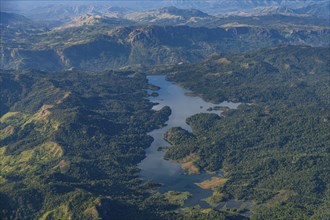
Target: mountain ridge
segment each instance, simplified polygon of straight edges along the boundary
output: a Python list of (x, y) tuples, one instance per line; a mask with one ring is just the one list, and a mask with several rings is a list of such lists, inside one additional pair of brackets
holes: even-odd
[[(78, 33), (72, 32), (77, 36), (77, 40), (73, 38), (70, 32), (65, 37), (66, 30), (61, 30), (58, 32), (49, 32), (55, 36), (49, 35), (43, 40), (42, 38), (31, 46), (27, 45), (26, 48), (18, 49), (14, 44), (12, 50), (9, 47), (4, 50), (3, 63), (3, 68), (9, 69), (26, 68), (54, 69), (59, 70), (74, 68), (82, 69), (86, 68), (92, 70), (100, 70), (133, 66), (143, 66), (147, 67), (152, 65), (173, 64), (181, 62), (195, 62), (201, 60), (211, 54), (217, 52), (234, 52), (245, 51), (257, 48), (271, 46), (279, 44), (303, 44), (315, 46), (325, 46), (329, 45), (327, 38), (330, 34), (330, 29), (310, 30), (281, 30), (246, 26), (240, 27), (205, 28), (201, 27), (177, 26), (152, 26), (138, 27), (134, 26), (132, 27), (118, 27), (104, 33), (97, 33), (88, 38), (82, 38)], [(48, 54), (51, 59), (44, 60), (45, 54)], [(83, 33), (87, 27), (83, 26), (81, 30)], [(49, 47), (49, 42), (53, 42), (53, 46)], [(91, 28), (99, 27), (97, 26), (91, 25)]]

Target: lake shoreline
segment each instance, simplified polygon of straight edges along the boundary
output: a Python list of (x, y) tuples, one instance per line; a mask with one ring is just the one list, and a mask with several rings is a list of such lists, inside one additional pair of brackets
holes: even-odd
[(188, 192), (192, 195), (184, 203), (184, 207), (199, 205), (202, 207), (211, 207), (203, 200), (212, 195), (212, 190), (208, 189), (203, 189), (195, 184), (211, 179), (211, 178), (220, 174), (214, 173), (201, 172), (198, 174), (192, 173), (188, 174), (186, 170), (182, 169), (182, 164), (175, 161), (169, 161), (164, 159), (164, 152), (159, 150), (159, 148), (169, 147), (172, 145), (164, 139), (165, 132), (171, 128), (176, 127), (180, 127), (192, 133), (192, 130), (190, 126), (186, 124), (186, 118), (199, 113), (211, 113), (208, 109), (213, 108), (212, 114), (213, 113), (221, 114), (222, 110), (217, 108), (218, 105), (231, 108), (236, 108), (240, 104), (227, 102), (216, 104), (210, 103), (197, 96), (186, 96), (190, 91), (181, 87), (174, 83), (167, 80), (165, 75), (154, 75), (150, 76), (147, 76), (149, 83), (160, 89), (156, 91), (159, 96), (148, 96), (149, 101), (156, 104), (152, 108), (157, 111), (166, 106), (170, 107), (172, 112), (164, 127), (152, 131), (147, 134), (154, 139), (149, 148), (146, 149), (146, 158), (139, 164), (140, 170), (140, 177), (146, 180), (153, 180), (163, 185), (158, 189), (162, 194), (169, 191)]

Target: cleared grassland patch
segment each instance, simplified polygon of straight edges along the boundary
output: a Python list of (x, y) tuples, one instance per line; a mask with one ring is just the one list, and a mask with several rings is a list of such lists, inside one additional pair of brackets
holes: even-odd
[(217, 60), (217, 63), (223, 64), (227, 65), (231, 63), (231, 61), (226, 58), (221, 58)]
[(6, 129), (0, 130), (0, 138), (2, 139), (9, 135), (10, 135), (17, 129), (24, 129), (27, 125), (32, 123), (37, 125), (36, 130), (41, 133), (48, 133), (52, 131), (55, 131), (59, 129), (60, 123), (57, 121), (50, 118), (51, 113), (49, 110), (54, 106), (50, 105), (43, 105), (39, 110), (39, 111), (32, 115), (30, 115), (18, 112), (9, 112), (4, 115), (0, 118), (0, 123), (7, 125)]
[(93, 206), (93, 207), (88, 208), (84, 211), (84, 215), (90, 219), (101, 219), (98, 211), (96, 207), (97, 206)]
[[(14, 173), (19, 175), (33, 172), (41, 168), (40, 166), (56, 160), (63, 156), (64, 152), (61, 146), (52, 141), (47, 141), (42, 144), (34, 146), (30, 146), (27, 150), (22, 145), (22, 151), (15, 154), (6, 154), (6, 147), (9, 147), (11, 143), (7, 143), (8, 146), (3, 146), (0, 150), (0, 175)], [(52, 105), (43, 105), (38, 112), (32, 115), (16, 112), (8, 112), (0, 118), (0, 122), (3, 129), (0, 130), (0, 140), (3, 140), (11, 135), (20, 135), (20, 133), (28, 133), (32, 128), (36, 139), (37, 138), (42, 138), (46, 140), (51, 137), (61, 124), (57, 121), (49, 118), (50, 113), (49, 109), (53, 107)], [(24, 136), (18, 136), (17, 138), (21, 140), (24, 144)], [(34, 124), (31, 126), (26, 126), (30, 124)]]
[(202, 211), (201, 212), (205, 214), (207, 214), (211, 212), (213, 210), (210, 208), (205, 208), (207, 209), (202, 209)]
[(62, 205), (57, 208), (47, 212), (38, 219), (41, 220), (50, 220), (61, 219), (70, 220), (71, 218), (68, 207), (66, 205)]
[(62, 148), (61, 147), (61, 146), (54, 142), (50, 141), (43, 144), (39, 147), (36, 149), (35, 154), (38, 160), (44, 161), (44, 160), (48, 161), (49, 160), (58, 158), (62, 157), (64, 153)]
[(45, 164), (51, 161), (57, 160), (59, 158), (63, 156), (63, 150), (61, 146), (54, 142), (47, 142), (32, 149), (23, 151), (16, 155), (5, 155), (5, 147), (0, 148), (0, 174), (6, 174), (14, 172), (15, 173), (19, 173), (23, 174), (27, 172), (31, 172), (36, 170), (41, 164)]
[(38, 111), (27, 120), (25, 122), (23, 125), (24, 128), (27, 124), (39, 122), (49, 122), (49, 116), (51, 115), (51, 111), (50, 113), (49, 109), (53, 108), (53, 105), (43, 105)]
[(180, 165), (181, 165), (182, 169), (187, 170), (189, 174), (198, 174), (200, 173), (200, 169), (195, 165), (195, 161), (199, 160), (198, 159), (198, 157), (199, 156), (191, 154), (193, 155), (190, 155), (186, 157), (179, 161)]
[(28, 162), (32, 159), (33, 155), (33, 150), (28, 150), (24, 151), (17, 155), (5, 155), (5, 147), (4, 147), (0, 149), (0, 175), (3, 174), (14, 172), (18, 172), (18, 173), (27, 171), (31, 166), (28, 165)]
[(4, 139), (9, 136), (13, 134), (14, 132), (14, 127), (10, 125), (7, 126), (7, 127), (1, 130), (0, 131), (0, 139)]
[(285, 64), (284, 63), (283, 68), (286, 70), (290, 69), (290, 65), (289, 64)]
[(3, 123), (9, 119), (13, 117), (15, 117), (21, 114), (18, 112), (7, 112), (7, 113), (3, 115), (0, 119), (0, 123)]
[(195, 184), (204, 189), (213, 189), (217, 187), (221, 187), (224, 186), (228, 179), (221, 177), (213, 177), (209, 180), (206, 180), (200, 183), (197, 183)]
[(56, 169), (59, 168), (61, 172), (62, 173), (66, 173), (70, 168), (70, 162), (66, 160), (62, 160), (58, 163), (59, 164), (52, 169)]
[(0, 118), (0, 122), (1, 124), (10, 125), (16, 128), (21, 126), (21, 125), (25, 123), (25, 122), (28, 118), (28, 116), (22, 113), (18, 112), (8, 112)]
[(65, 92), (62, 98), (57, 101), (56, 104), (60, 104), (63, 103), (64, 100), (68, 98), (71, 94), (70, 92)]
[(240, 65), (242, 66), (241, 67), (244, 69), (249, 69), (250, 66), (249, 63), (244, 63)]
[(89, 219), (101, 219), (99, 211), (98, 212), (97, 207), (102, 205), (101, 200), (98, 198), (94, 200), (91, 204), (87, 204), (88, 207), (84, 210), (83, 214)]

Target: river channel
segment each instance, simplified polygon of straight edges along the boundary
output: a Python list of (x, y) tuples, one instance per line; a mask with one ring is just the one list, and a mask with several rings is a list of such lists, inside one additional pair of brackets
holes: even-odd
[[(191, 175), (187, 175), (185, 171), (181, 169), (180, 165), (178, 163), (164, 160), (164, 153), (158, 150), (159, 147), (166, 147), (171, 145), (163, 139), (163, 134), (172, 127), (181, 127), (189, 131), (192, 131), (191, 127), (186, 124), (186, 119), (191, 116), (200, 113), (210, 113), (207, 109), (212, 108), (216, 106), (220, 106), (232, 108), (236, 108), (240, 104), (236, 103), (224, 102), (217, 105), (205, 101), (199, 97), (185, 95), (190, 92), (190, 91), (166, 80), (165, 75), (158, 75), (154, 76), (148, 76), (148, 82), (161, 88), (156, 92), (160, 95), (156, 97), (149, 96), (149, 100), (154, 103), (159, 103), (152, 108), (158, 110), (165, 106), (169, 106), (173, 112), (166, 123), (166, 126), (160, 129), (154, 130), (148, 134), (153, 137), (154, 140), (151, 145), (146, 151), (146, 157), (139, 165), (141, 171), (139, 176), (146, 180), (152, 180), (162, 184), (159, 190), (162, 193), (167, 191), (190, 192), (192, 196), (185, 202), (185, 206), (199, 205), (202, 207), (208, 207), (207, 203), (201, 200), (208, 197), (212, 194), (212, 190), (206, 190), (199, 187), (195, 184), (211, 178), (213, 176), (220, 175), (222, 174), (212, 174), (204, 173)], [(221, 114), (221, 110), (211, 111), (214, 113)]]

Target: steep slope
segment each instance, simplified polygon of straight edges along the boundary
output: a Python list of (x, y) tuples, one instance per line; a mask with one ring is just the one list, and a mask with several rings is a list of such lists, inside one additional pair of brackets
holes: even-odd
[(1, 22), (0, 24), (3, 26), (12, 26), (19, 27), (32, 25), (33, 23), (31, 20), (24, 16), (17, 14), (12, 13), (0, 12)]
[[(213, 28), (196, 28), (185, 26), (174, 26), (120, 27), (109, 30), (106, 26), (90, 25), (76, 28), (71, 28), (48, 32), (39, 33), (21, 42), (19, 39), (9, 42), (3, 50), (2, 64), (5, 69), (35, 68), (45, 70), (78, 68), (85, 69), (100, 70), (118, 68), (130, 66), (137, 67), (147, 67), (152, 65), (171, 64), (182, 62), (194, 62), (199, 61), (216, 52), (237, 52), (281, 44), (300, 44), (316, 46), (329, 45), (329, 29), (321, 27), (309, 28), (300, 28), (276, 29), (250, 26)], [(44, 54), (49, 54), (49, 59), (43, 60)]]
[(305, 14), (318, 17), (322, 17), (328, 20), (329, 20), (330, 12), (330, 2), (328, 1), (324, 1), (326, 2), (318, 2), (314, 4), (299, 8), (294, 11), (296, 13), (301, 14)]

